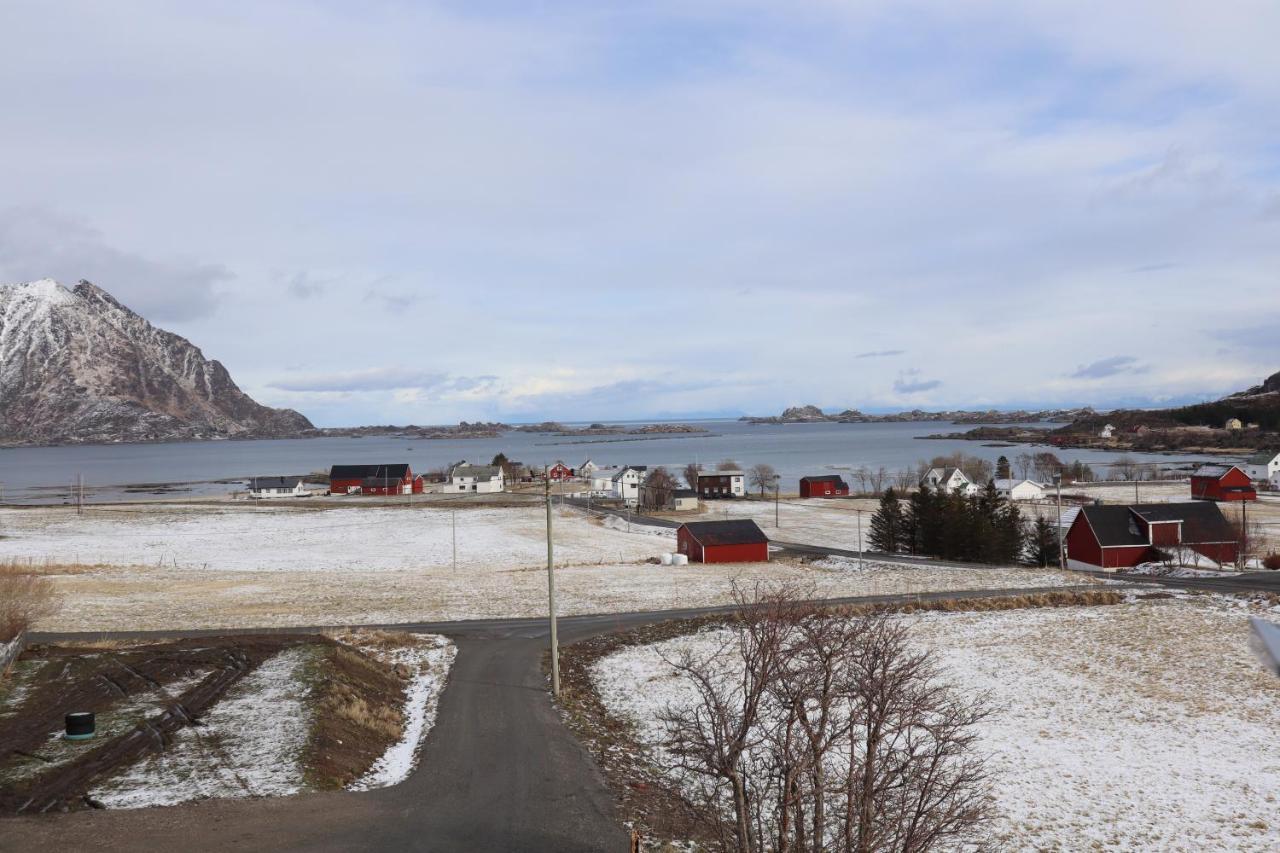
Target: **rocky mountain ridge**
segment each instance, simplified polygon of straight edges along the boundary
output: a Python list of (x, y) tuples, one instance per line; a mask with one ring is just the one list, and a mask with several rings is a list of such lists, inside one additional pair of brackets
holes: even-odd
[(292, 437), (313, 429), (312, 424), (297, 411), (264, 407), (243, 393), (220, 362), (208, 359), (188, 340), (156, 327), (93, 284), (82, 280), (73, 290), (47, 279), (22, 284), (0, 284), (0, 442), (7, 444), (93, 443), (263, 437)]
[(868, 414), (855, 409), (847, 409), (837, 414), (829, 414), (813, 404), (786, 408), (780, 416), (753, 417), (749, 415), (738, 420), (754, 424), (815, 423), (827, 422), (838, 423), (942, 422), (985, 424), (997, 424), (1042, 422), (1065, 423), (1094, 413), (1092, 409), (1059, 409), (1035, 411), (1018, 410), (1012, 411), (989, 410), (981, 411), (956, 410), (931, 412), (919, 409), (889, 414)]

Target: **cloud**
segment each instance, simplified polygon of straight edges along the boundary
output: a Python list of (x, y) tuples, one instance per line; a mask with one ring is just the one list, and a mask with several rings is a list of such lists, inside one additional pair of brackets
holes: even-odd
[(1123, 374), (1138, 374), (1148, 372), (1150, 367), (1139, 364), (1137, 358), (1130, 356), (1114, 356), (1079, 366), (1069, 377), (1075, 379), (1101, 379)]
[(81, 219), (65, 216), (41, 206), (21, 206), (0, 210), (0, 281), (23, 281), (53, 277), (69, 287), (82, 279), (94, 282), (130, 308), (152, 321), (187, 321), (211, 315), (218, 303), (217, 285), (233, 278), (229, 270), (220, 264), (157, 259), (110, 246), (102, 233)]
[(319, 296), (326, 292), (331, 281), (317, 277), (315, 274), (305, 271), (301, 271), (290, 277), (287, 287), (289, 293), (299, 299), (311, 299)]
[(944, 384), (939, 380), (923, 380), (918, 378), (922, 372), (918, 369), (914, 368), (901, 372), (893, 384), (894, 391), (900, 394), (915, 394), (935, 389)]
[(856, 354), (854, 357), (859, 359), (877, 358), (895, 356), (905, 354), (906, 350), (896, 349), (891, 350), (869, 351)]
[(361, 370), (303, 376), (278, 380), (268, 383), (268, 387), (284, 391), (310, 393), (340, 393), (414, 390), (423, 395), (478, 391), (494, 387), (497, 382), (497, 376), (453, 376), (446, 373), (414, 370), (398, 367), (380, 367)]

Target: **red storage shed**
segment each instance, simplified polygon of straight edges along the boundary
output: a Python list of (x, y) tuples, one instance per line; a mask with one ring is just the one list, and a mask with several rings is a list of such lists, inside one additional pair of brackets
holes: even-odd
[(1253, 484), (1247, 473), (1236, 465), (1208, 464), (1200, 466), (1191, 476), (1191, 495), (1193, 499), (1200, 500), (1227, 501), (1257, 501), (1257, 494)]
[(1232, 563), (1238, 556), (1238, 536), (1217, 505), (1202, 503), (1162, 503), (1130, 505), (1096, 505), (1083, 507), (1066, 534), (1066, 552), (1070, 563), (1079, 568), (1112, 570), (1133, 568), (1141, 563), (1162, 560), (1161, 550), (1188, 549), (1220, 563)]
[(391, 465), (335, 465), (331, 467), (329, 488), (331, 494), (392, 495), (421, 493), (423, 489), (423, 479), (414, 476), (408, 464), (393, 464)]
[(573, 477), (575, 472), (560, 460), (548, 469), (547, 474), (548, 479), (555, 481), (569, 480)]
[(707, 563), (748, 562), (763, 562), (769, 560), (769, 539), (752, 519), (741, 520), (690, 522), (682, 525), (677, 532), (678, 552), (688, 556), (691, 561)]
[(821, 476), (806, 476), (801, 478), (799, 484), (799, 493), (801, 498), (849, 496), (849, 485), (839, 475), (823, 475)]

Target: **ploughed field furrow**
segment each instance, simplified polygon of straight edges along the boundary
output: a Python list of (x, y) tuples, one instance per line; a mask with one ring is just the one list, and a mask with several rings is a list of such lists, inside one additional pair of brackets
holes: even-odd
[(103, 778), (153, 752), (163, 751), (182, 727), (199, 724), (199, 718), (239, 680), (285, 648), (321, 640), (313, 635), (284, 637), (242, 637), (214, 642), (188, 640), (128, 653), (74, 657), (72, 650), (46, 649), (53, 672), (41, 672), (54, 680), (25, 700), (17, 719), (0, 734), (0, 766), (7, 758), (30, 753), (61, 728), (65, 712), (89, 710), (102, 714), (130, 696), (155, 689), (198, 671), (210, 673), (185, 692), (156, 706), (158, 710), (124, 732), (85, 749), (84, 754), (0, 791), (0, 814), (28, 814), (67, 810), (90, 804), (85, 795), (96, 779)]

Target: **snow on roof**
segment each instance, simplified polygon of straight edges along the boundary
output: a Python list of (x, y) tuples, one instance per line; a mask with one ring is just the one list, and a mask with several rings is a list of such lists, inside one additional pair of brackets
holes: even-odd
[(1194, 471), (1192, 476), (1199, 477), (1210, 477), (1221, 478), (1237, 467), (1236, 465), (1216, 464), (1211, 463), (1202, 465)]

